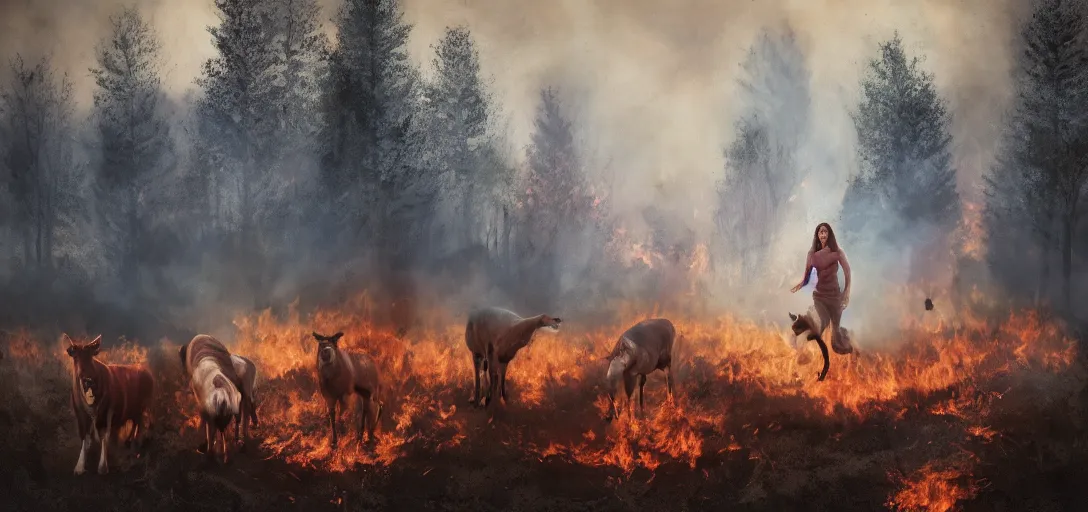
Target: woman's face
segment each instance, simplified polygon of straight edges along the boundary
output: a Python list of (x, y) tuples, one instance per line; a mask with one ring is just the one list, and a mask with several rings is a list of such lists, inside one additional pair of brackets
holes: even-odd
[(818, 238), (822, 246), (826, 246), (828, 238), (828, 230), (826, 226), (820, 226), (818, 233)]

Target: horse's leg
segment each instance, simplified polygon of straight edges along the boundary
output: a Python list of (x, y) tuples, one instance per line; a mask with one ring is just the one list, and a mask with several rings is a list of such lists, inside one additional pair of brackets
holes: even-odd
[(362, 424), (361, 433), (364, 429), (366, 432), (367, 441), (374, 441), (374, 425), (375, 421), (372, 417), (373, 413), (373, 399), (369, 396), (364, 396), (362, 399)]
[(337, 447), (337, 436), (336, 413), (337, 399), (327, 399), (329, 423), (331, 434), (331, 448), (334, 449)]
[(639, 373), (638, 378), (639, 407), (639, 413), (641, 417), (644, 417), (644, 386), (647, 379), (645, 375)]
[(635, 387), (635, 377), (631, 374), (624, 372), (624, 381), (625, 393), (627, 398), (625, 402), (625, 414), (630, 420), (632, 410), (631, 403)]
[(79, 456), (74, 471), (74, 475), (81, 475), (85, 473), (85, 465), (87, 453), (89, 452), (91, 441), (91, 435), (85, 428), (83, 420), (79, 419), (79, 427), (81, 438), (81, 447)]
[(219, 431), (219, 435), (223, 453), (222, 455), (223, 465), (228, 464), (230, 459), (230, 444), (227, 440), (228, 432), (227, 428), (222, 429), (224, 430)]
[(666, 380), (668, 397), (671, 399), (673, 396), (673, 385), (671, 373), (671, 364), (664, 368)]
[(481, 397), (480, 380), (481, 368), (483, 365), (483, 356), (473, 353), (474, 379), (474, 392), (471, 404), (476, 407), (480, 406)]
[(206, 454), (207, 460), (211, 463), (216, 462), (215, 455), (216, 437), (217, 433), (213, 431), (214, 428), (211, 422), (205, 420), (204, 423), (205, 427), (206, 447)]
[(100, 435), (101, 441), (100, 459), (98, 465), (98, 474), (106, 474), (108, 471), (108, 465), (107, 461), (108, 455), (108, 447), (112, 433), (113, 423), (113, 411), (111, 410), (107, 412), (107, 421), (104, 435)]
[(504, 405), (507, 401), (507, 396), (505, 382), (506, 384), (506, 370), (505, 372), (506, 367), (504, 367), (501, 377), (501, 381), (500, 385), (501, 393), (500, 395)]
[(247, 449), (247, 445), (249, 441), (249, 426), (253, 413), (254, 406), (253, 405), (252, 398), (248, 398), (243, 408), (243, 412), (241, 416), (242, 424), (241, 426), (242, 430), (242, 437), (240, 449), (244, 453)]

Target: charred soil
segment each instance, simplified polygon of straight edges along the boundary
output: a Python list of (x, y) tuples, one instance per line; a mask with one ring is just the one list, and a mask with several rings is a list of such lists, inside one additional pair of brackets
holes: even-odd
[[(703, 324), (677, 323), (690, 342), (677, 367), (676, 402), (665, 402), (664, 376), (655, 373), (646, 385), (645, 418), (604, 422), (603, 361), (615, 328), (542, 338), (510, 364), (509, 403), (494, 414), (470, 407), (471, 361), (455, 332), (399, 336), (358, 329), (344, 337), (370, 353), (392, 374), (378, 441), (366, 447), (355, 439), (360, 423), (355, 410), (342, 417), (342, 446), (335, 454), (327, 447), (328, 427), (312, 370), (313, 348), (299, 320), (241, 322), (232, 351), (253, 358), (262, 372), (260, 420), (246, 453), (234, 453), (228, 465), (210, 465), (199, 451), (190, 390), (182, 379), (173, 342), (152, 346), (103, 344), (106, 362), (144, 362), (157, 377), (150, 436), (140, 455), (121, 448), (112, 450), (109, 475), (93, 474), (99, 452), (93, 444), (86, 476), (72, 475), (79, 448), (69, 401), (70, 366), (58, 344), (11, 336), (0, 369), (0, 485), (3, 510), (604, 510), (1072, 510), (1088, 496), (1088, 489), (1072, 476), (1088, 469), (1085, 445), (1085, 366), (1074, 341), (1032, 317), (1015, 317), (994, 326), (920, 332), (891, 353), (868, 355), (856, 363), (839, 356), (824, 383), (815, 382), (818, 356), (805, 363), (770, 334), (723, 320)], [(315, 323), (346, 325), (347, 319), (317, 318)], [(585, 362), (580, 369), (570, 369), (566, 358)]]

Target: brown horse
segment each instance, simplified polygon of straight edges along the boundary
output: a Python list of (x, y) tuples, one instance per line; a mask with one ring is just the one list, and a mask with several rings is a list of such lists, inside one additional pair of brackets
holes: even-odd
[(70, 343), (66, 351), (73, 361), (71, 403), (76, 419), (82, 446), (74, 471), (76, 475), (84, 474), (86, 457), (90, 447), (92, 433), (95, 441), (100, 441), (99, 474), (106, 474), (108, 470), (107, 456), (110, 440), (115, 438), (125, 424), (132, 421), (133, 429), (124, 444), (131, 446), (140, 434), (141, 444), (146, 434), (146, 414), (154, 389), (153, 377), (147, 369), (131, 365), (107, 365), (95, 358), (101, 347), (101, 334), (88, 344), (78, 344), (64, 333), (63, 338)]
[(198, 404), (205, 436), (206, 452), (209, 460), (215, 461), (215, 444), (221, 442), (223, 462), (228, 462), (229, 450), (226, 431), (231, 422), (241, 414), (242, 394), (231, 355), (224, 345), (214, 338), (206, 335), (198, 335), (179, 349), (186, 373), (190, 378), (190, 386)]

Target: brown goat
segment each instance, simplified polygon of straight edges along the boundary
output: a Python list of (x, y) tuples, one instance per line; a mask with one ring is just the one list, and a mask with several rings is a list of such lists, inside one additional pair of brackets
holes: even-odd
[(465, 335), (466, 345), (473, 355), (475, 385), (472, 404), (479, 406), (481, 402), (480, 389), (480, 371), (486, 372), (488, 383), (488, 391), (483, 401), (490, 408), (496, 394), (506, 403), (506, 370), (509, 363), (520, 349), (528, 345), (536, 331), (541, 328), (547, 328), (557, 332), (563, 320), (543, 314), (527, 318), (523, 318), (512, 312), (498, 307), (488, 307), (475, 310), (470, 314), (467, 322)]
[(677, 331), (670, 320), (662, 318), (655, 318), (642, 321), (626, 330), (617, 341), (609, 355), (605, 358), (609, 363), (606, 379), (608, 384), (609, 411), (605, 418), (609, 422), (618, 415), (615, 403), (615, 391), (619, 381), (623, 380), (626, 397), (625, 408), (630, 412), (630, 400), (633, 395), (636, 381), (638, 385), (640, 415), (643, 411), (643, 390), (647, 375), (657, 370), (663, 370), (665, 374), (667, 393), (671, 397), (673, 393), (671, 370), (672, 353)]
[(381, 388), (378, 370), (372, 359), (368, 355), (346, 352), (338, 347), (338, 342), (343, 335), (341, 331), (331, 336), (324, 336), (313, 331), (312, 336), (318, 341), (317, 358), (317, 366), (319, 389), (328, 406), (331, 435), (331, 447), (336, 448), (338, 441), (336, 424), (338, 403), (341, 414), (354, 393), (360, 396), (362, 404), (362, 419), (359, 437), (366, 431), (368, 440), (373, 441), (376, 427), (380, 419), (383, 406), (381, 398)]

